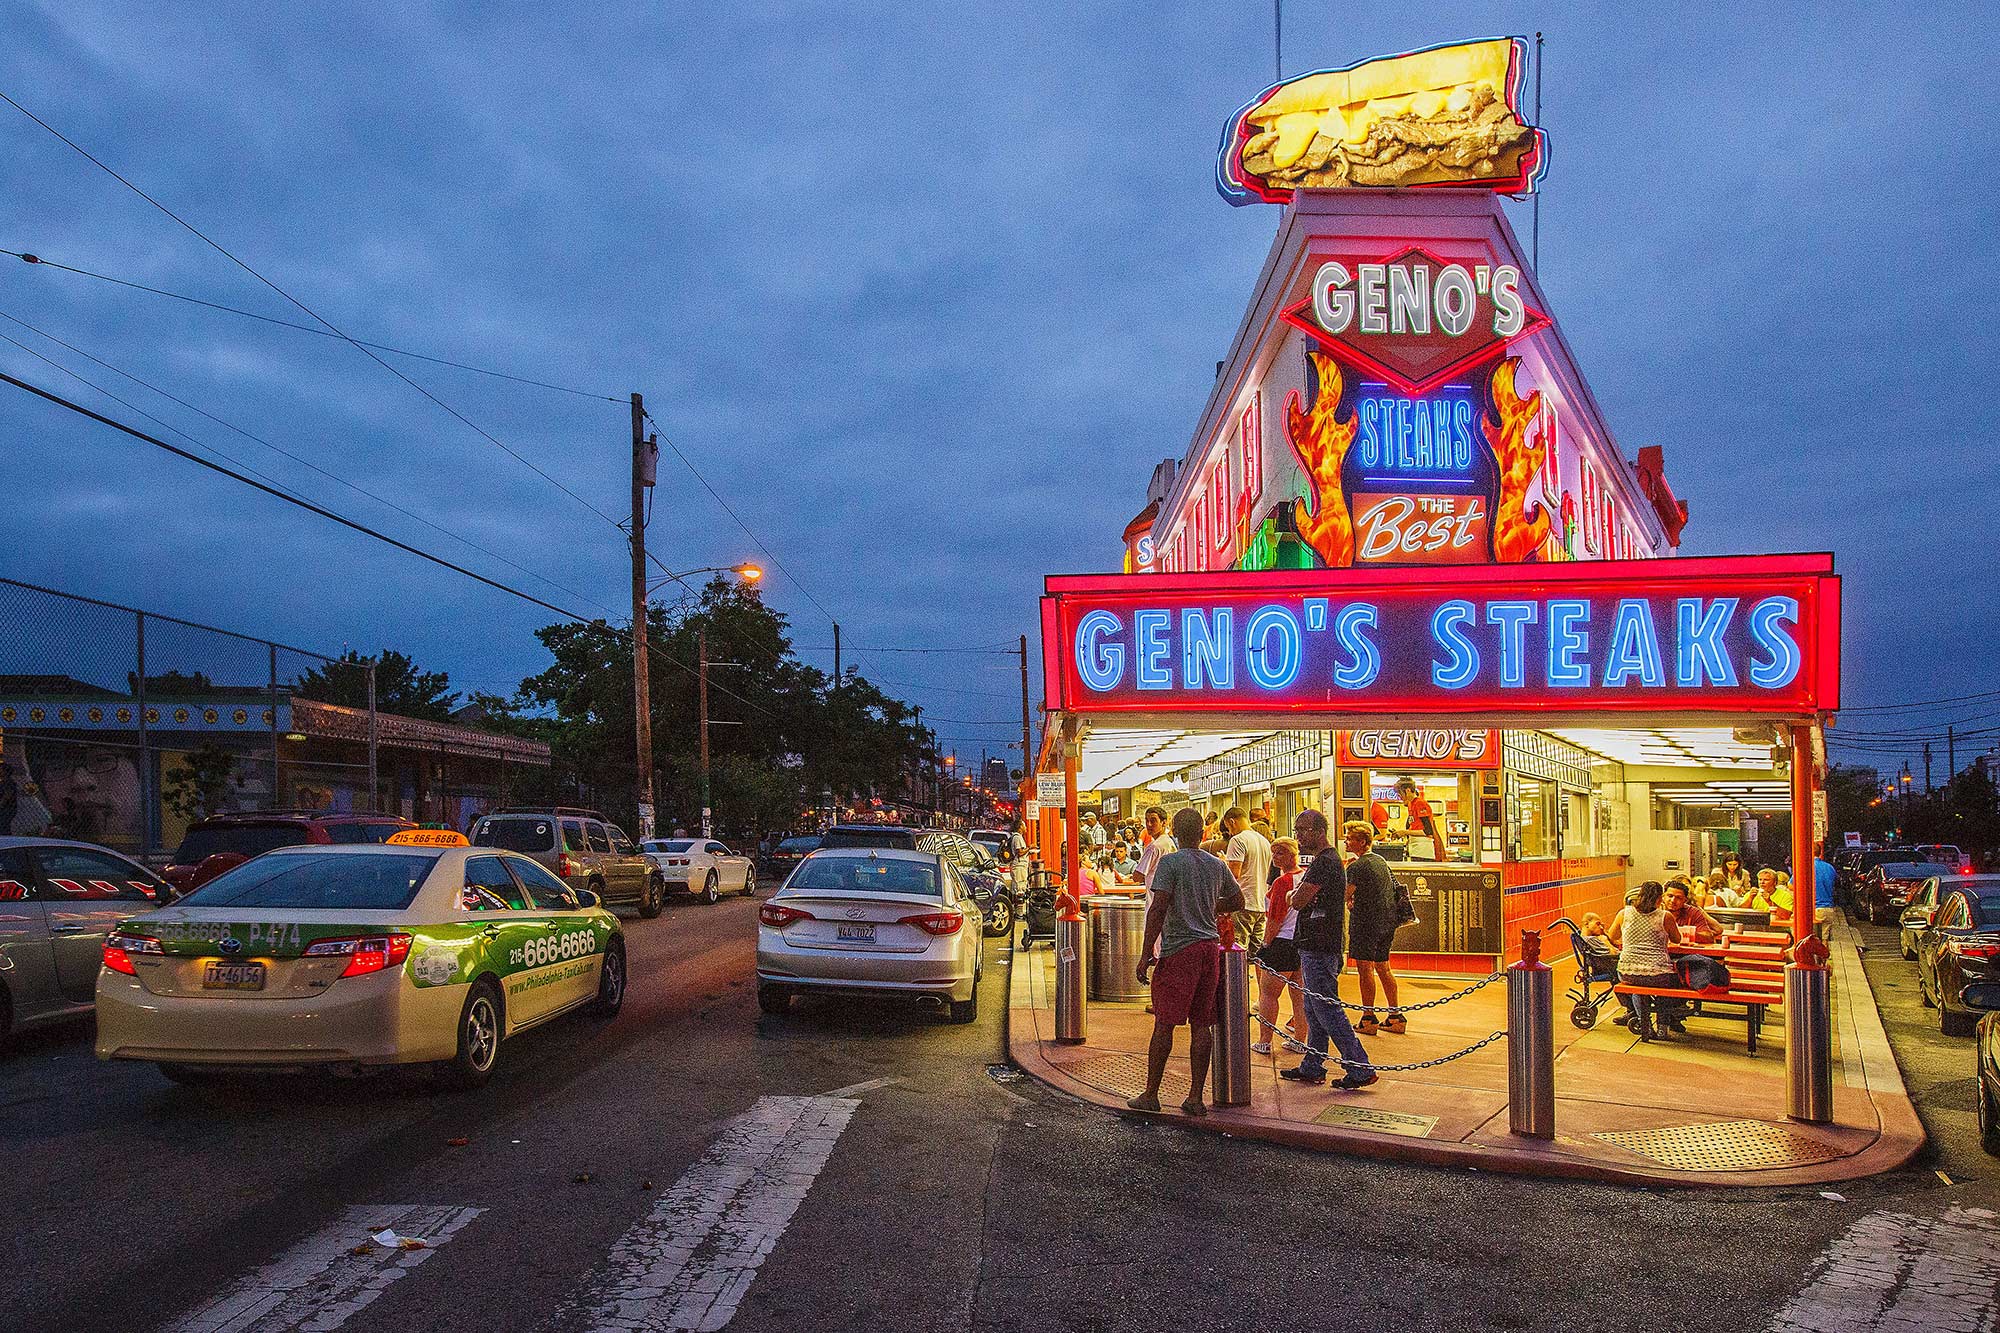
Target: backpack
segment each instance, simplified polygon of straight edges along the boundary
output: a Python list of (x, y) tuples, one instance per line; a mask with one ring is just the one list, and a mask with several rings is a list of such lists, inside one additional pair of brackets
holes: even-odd
[(1701, 955), (1694, 955), (1678, 960), (1678, 968), (1683, 986), (1691, 990), (1703, 990), (1715, 987), (1728, 987), (1731, 983), (1731, 977), (1728, 969), (1721, 961)]
[(1409, 890), (1401, 881), (1393, 878), (1394, 890), (1394, 925), (1399, 929), (1418, 920), (1418, 916)]

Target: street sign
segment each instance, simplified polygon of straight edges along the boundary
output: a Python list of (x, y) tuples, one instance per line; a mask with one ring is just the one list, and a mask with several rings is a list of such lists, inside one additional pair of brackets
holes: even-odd
[(1844, 846), (1850, 850), (1859, 850), (1863, 847), (1862, 834), (1858, 831), (1849, 831), (1844, 834)]
[(1820, 788), (1815, 788), (1813, 792), (1813, 819), (1814, 839), (1816, 843), (1823, 843), (1827, 834), (1829, 826), (1828, 805), (1826, 792)]
[(1038, 820), (1041, 814), (1041, 802), (1032, 799), (1025, 802), (1024, 809), (1024, 820), (1030, 822)]
[(641, 842), (651, 839), (655, 836), (655, 808), (651, 803), (641, 802), (638, 806), (638, 819)]
[(1040, 773), (1036, 779), (1036, 795), (1040, 802), (1059, 805), (1066, 803), (1066, 787), (1065, 778), (1062, 773)]

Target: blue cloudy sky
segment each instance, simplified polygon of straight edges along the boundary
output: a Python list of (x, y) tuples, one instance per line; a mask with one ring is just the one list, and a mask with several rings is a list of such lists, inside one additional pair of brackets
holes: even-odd
[[(864, 670), (924, 705), (962, 756), (1004, 743), (1018, 706), (1012, 662), (992, 656), (869, 653), (869, 646), (988, 645), (1030, 633), (1041, 572), (1110, 568), (1153, 463), (1183, 449), (1278, 221), (1272, 208), (1228, 208), (1212, 189), (1211, 157), (1222, 120), (1272, 75), (1268, 4), (175, 5), (5, 0), (0, 87), (353, 335), (619, 396), (633, 390), (806, 588), (775, 574), (767, 590), (809, 647), (831, 642), (821, 604), (840, 620)], [(1834, 549), (1848, 581), (1848, 702), (1872, 706), (1996, 689), (1994, 294), (1999, 46), (1983, 6), (1616, 6), (1443, 4), (1387, 9), (1292, 1), (1285, 9), (1287, 74), (1450, 39), (1544, 29), (1552, 165), (1543, 206), (1542, 284), (1627, 452), (1658, 443), (1693, 514), (1686, 553)], [(622, 538), (609, 524), (347, 346), (0, 259), (0, 309), (398, 503), (431, 528), (128, 384), (119, 394), (312, 498), (590, 614), (615, 613), (627, 594)], [(400, 646), (467, 686), (504, 691), (543, 661), (530, 632), (548, 616), (7, 389), (0, 400), (8, 511), (0, 573), (325, 648)], [(295, 319), (285, 302), (12, 109), (0, 104), (0, 247)], [(421, 385), (608, 512), (623, 510), (630, 442), (625, 408), (399, 360)], [(759, 556), (749, 539), (670, 456), (663, 457), (653, 544), (680, 568)], [(0, 368), (128, 418), (132, 414), (3, 342)], [(2, 319), (0, 331), (112, 387), (117, 379)], [(1876, 730), (2000, 709), (1977, 703), (1847, 726)]]

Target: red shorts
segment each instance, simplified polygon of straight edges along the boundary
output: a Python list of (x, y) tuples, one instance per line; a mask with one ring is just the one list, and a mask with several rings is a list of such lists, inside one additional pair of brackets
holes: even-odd
[(1217, 1022), (1217, 1002), (1221, 949), (1218, 942), (1204, 940), (1187, 945), (1161, 960), (1152, 973), (1151, 992), (1154, 1018), (1157, 1024), (1211, 1026)]

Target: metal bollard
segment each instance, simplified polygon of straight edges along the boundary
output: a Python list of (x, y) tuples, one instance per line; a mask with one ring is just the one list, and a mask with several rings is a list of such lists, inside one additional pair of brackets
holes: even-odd
[(1829, 972), (1823, 967), (1789, 966), (1785, 974), (1786, 1059), (1788, 1087), (1788, 1117), (1816, 1125), (1831, 1122), (1832, 1116), (1830, 1001)]
[(1219, 1017), (1212, 1046), (1210, 1101), (1216, 1107), (1244, 1106), (1250, 1103), (1250, 1028), (1247, 953), (1241, 946), (1232, 944), (1222, 952), (1217, 1004)]
[(1056, 965), (1055, 1015), (1055, 1039), (1060, 1044), (1073, 1045), (1085, 1042), (1084, 950), (1085, 922), (1073, 907), (1057, 918), (1055, 943)]
[(1508, 1084), (1510, 1132), (1527, 1137), (1553, 1139), (1555, 1122), (1553, 1015), (1553, 972), (1541, 961), (1539, 932), (1522, 931), (1522, 959), (1507, 969), (1508, 1013)]

